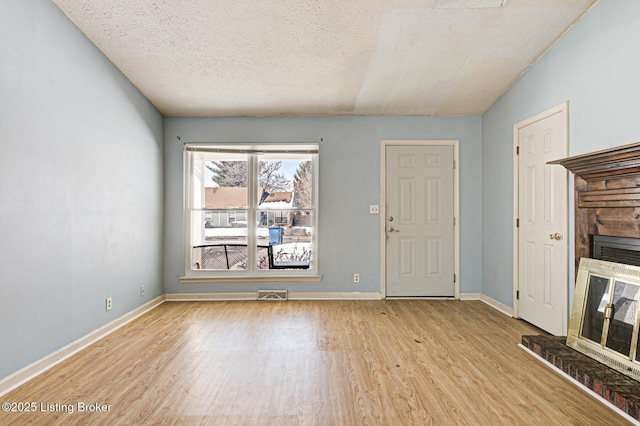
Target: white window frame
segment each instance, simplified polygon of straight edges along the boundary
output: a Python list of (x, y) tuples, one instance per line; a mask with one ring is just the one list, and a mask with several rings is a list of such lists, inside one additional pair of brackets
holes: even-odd
[[(284, 279), (319, 280), (320, 278), (317, 274), (319, 261), (318, 256), (318, 236), (319, 176), (318, 169), (319, 145), (316, 141), (312, 143), (288, 143), (284, 144), (264, 143), (184, 143), (184, 231), (184, 267), (185, 275), (179, 279), (183, 282), (222, 281), (235, 281), (239, 279), (243, 281)], [(289, 154), (294, 153), (309, 154), (312, 162), (313, 178), (312, 188), (313, 192), (313, 205), (308, 208), (295, 209), (312, 211), (312, 240), (313, 260), (310, 269), (256, 269), (255, 264), (255, 257), (257, 242), (255, 231), (257, 226), (247, 227), (248, 264), (250, 267), (246, 270), (195, 270), (191, 268), (192, 244), (191, 240), (192, 211), (201, 210), (193, 208), (194, 162), (194, 156), (191, 152), (227, 152), (247, 154), (248, 168), (248, 193), (247, 220), (257, 214), (258, 157), (262, 154)]]

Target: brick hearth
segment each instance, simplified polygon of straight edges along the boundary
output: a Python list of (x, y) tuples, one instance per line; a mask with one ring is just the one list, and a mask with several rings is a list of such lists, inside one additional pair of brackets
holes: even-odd
[(622, 374), (565, 345), (566, 337), (535, 335), (529, 336), (522, 336), (522, 345), (570, 376), (589, 389), (635, 419), (640, 420), (640, 382)]

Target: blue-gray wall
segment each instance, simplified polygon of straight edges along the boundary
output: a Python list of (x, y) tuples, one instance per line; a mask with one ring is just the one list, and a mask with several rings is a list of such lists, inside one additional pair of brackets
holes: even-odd
[[(0, 4), (0, 379), (51, 353), (162, 294), (162, 250), (163, 192), (162, 147), (163, 117), (66, 17), (50, 0), (3, 0)], [(113, 310), (105, 312), (105, 298), (113, 296)], [(143, 284), (146, 288), (146, 297), (140, 297), (139, 288)]]
[[(483, 263), (483, 293), (509, 306), (513, 306), (513, 266), (512, 261), (513, 237), (513, 125), (527, 118), (565, 101), (569, 101), (570, 154), (574, 155), (640, 141), (640, 131), (640, 3), (636, 0), (601, 1), (560, 40), (505, 94), (483, 115), (483, 224), (482, 241)], [(571, 195), (570, 204), (569, 241), (574, 241), (573, 199)], [(572, 283), (574, 250), (572, 243), (569, 259)]]
[[(462, 293), (479, 293), (481, 289), (480, 273), (481, 201), (482, 178), (481, 173), (481, 118), (477, 117), (339, 117), (191, 118), (165, 117), (165, 293), (216, 292), (245, 292), (260, 289), (282, 288), (297, 292), (380, 292), (381, 285), (380, 270), (380, 216), (369, 214), (369, 204), (380, 204), (380, 139), (458, 139), (460, 143), (460, 204), (461, 262), (460, 285)], [(243, 283), (197, 283), (181, 284), (177, 279), (184, 274), (183, 234), (183, 142), (203, 141), (226, 142), (262, 141), (267, 142), (319, 141), (321, 137), (319, 162), (320, 174), (318, 253), (320, 282), (284, 283), (255, 282)], [(353, 284), (353, 275), (360, 272), (360, 284)]]

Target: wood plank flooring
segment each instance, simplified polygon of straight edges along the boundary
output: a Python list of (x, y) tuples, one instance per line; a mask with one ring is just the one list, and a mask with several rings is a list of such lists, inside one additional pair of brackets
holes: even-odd
[[(308, 425), (611, 425), (628, 424), (624, 419), (546, 367), (517, 346), (522, 335), (541, 333), (526, 323), (510, 318), (477, 301), (411, 300), (376, 301), (196, 302), (167, 302), (1, 398), (0, 402), (36, 402), (36, 413), (0, 412), (0, 425), (104, 424), (113, 425)], [(107, 412), (90, 412), (97, 404)]]

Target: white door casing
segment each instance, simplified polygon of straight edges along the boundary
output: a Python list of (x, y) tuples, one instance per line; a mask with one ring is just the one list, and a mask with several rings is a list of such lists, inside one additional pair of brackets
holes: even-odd
[(514, 316), (521, 318), (554, 335), (566, 335), (568, 323), (568, 300), (569, 286), (568, 263), (568, 174), (565, 168), (559, 165), (550, 165), (546, 162), (563, 158), (568, 155), (568, 105), (565, 103), (514, 125), (514, 142), (516, 146), (516, 157), (513, 165), (517, 169), (514, 201), (515, 205), (516, 221), (514, 264)]
[(455, 277), (458, 268), (457, 253), (457, 228), (454, 218), (457, 214), (457, 196), (458, 188), (457, 175), (454, 171), (454, 164), (457, 157), (457, 141), (383, 141), (383, 216), (381, 221), (383, 242), (383, 294), (389, 297), (458, 297), (459, 290)]

